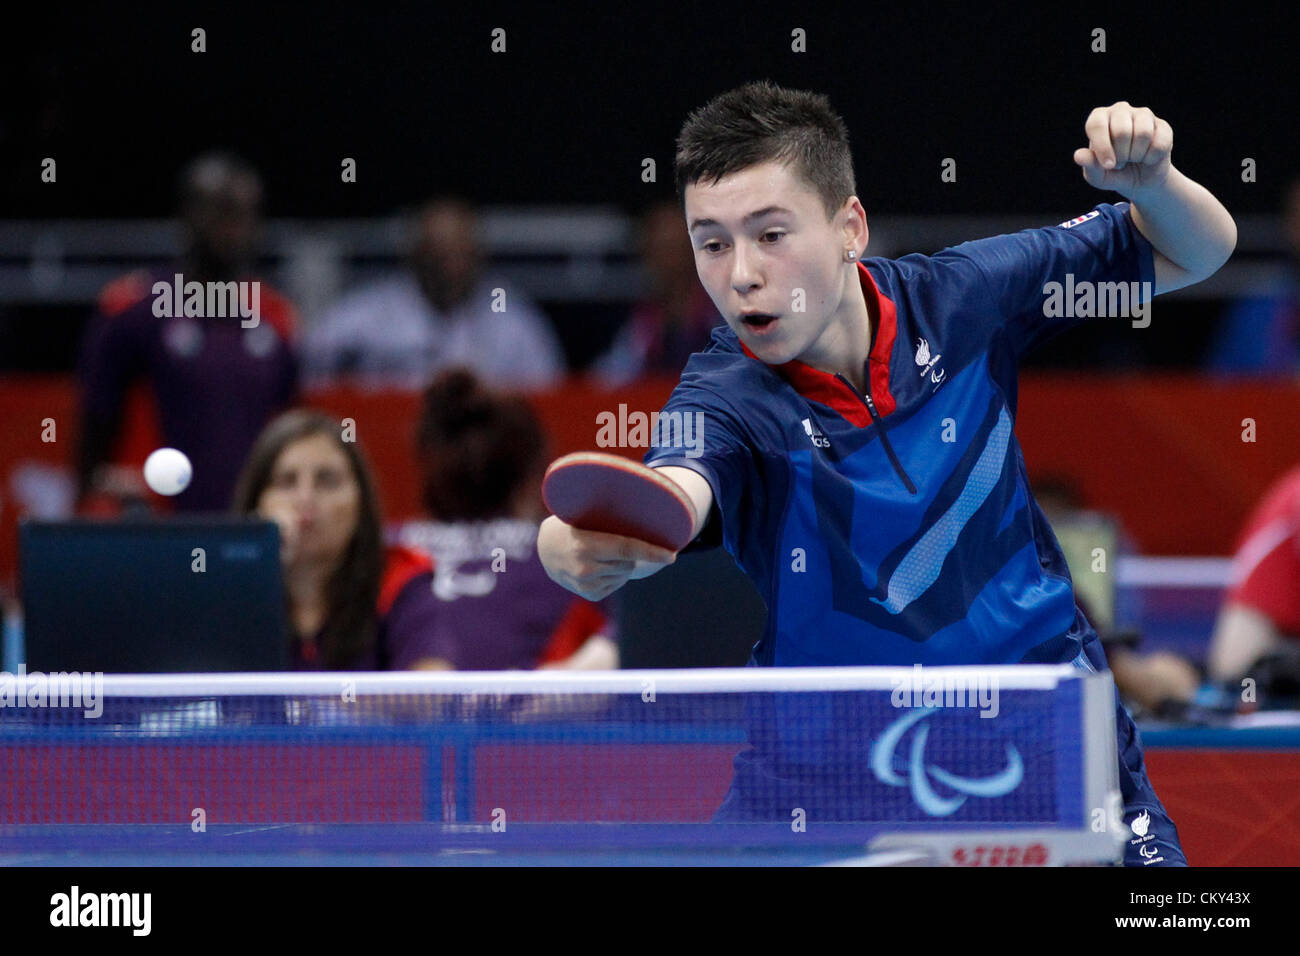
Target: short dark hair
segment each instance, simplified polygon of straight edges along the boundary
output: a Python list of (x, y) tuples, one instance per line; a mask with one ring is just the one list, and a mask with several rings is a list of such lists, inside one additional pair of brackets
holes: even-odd
[(426, 388), (415, 438), (421, 473), (423, 503), (430, 516), (441, 522), (479, 521), (510, 517), (515, 496), (545, 469), (547, 447), (542, 427), (529, 402), (521, 396), (488, 388), (469, 369), (452, 368), (438, 375)]
[(684, 208), (685, 187), (702, 179), (712, 184), (725, 176), (768, 161), (788, 162), (793, 172), (815, 190), (820, 197), (829, 221), (856, 189), (847, 125), (822, 94), (783, 88), (765, 79), (722, 93), (689, 115), (677, 139), (675, 161), (675, 183), (679, 204)]

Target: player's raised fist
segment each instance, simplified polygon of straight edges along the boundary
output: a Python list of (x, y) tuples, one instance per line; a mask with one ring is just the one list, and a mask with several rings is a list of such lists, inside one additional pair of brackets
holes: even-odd
[(1148, 107), (1134, 107), (1123, 100), (1108, 107), (1098, 107), (1091, 112), (1085, 124), (1088, 146), (1075, 151), (1074, 160), (1082, 169), (1084, 177), (1091, 186), (1117, 192), (1131, 200), (1135, 194), (1162, 184), (1170, 171), (1173, 132), (1169, 123), (1157, 117)]

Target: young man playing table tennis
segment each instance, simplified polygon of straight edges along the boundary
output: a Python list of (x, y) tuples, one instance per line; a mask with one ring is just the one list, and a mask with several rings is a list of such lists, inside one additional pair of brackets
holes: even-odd
[[(1087, 671), (1107, 668), (1097, 633), (1076, 606), (1064, 557), (1029, 488), (1014, 428), (1018, 361), (1035, 345), (1082, 320), (1084, 309), (1052, 308), (1050, 282), (1077, 290), (1099, 283), (1135, 283), (1134, 311), (1156, 295), (1204, 280), (1224, 263), (1236, 244), (1235, 222), (1214, 196), (1171, 166), (1172, 129), (1148, 109), (1121, 103), (1093, 110), (1085, 122), (1088, 143), (1073, 156), (1090, 186), (1119, 193), (1129, 203), (1103, 204), (1064, 224), (970, 242), (927, 256), (861, 259), (869, 241), (866, 214), (857, 195), (846, 128), (824, 97), (764, 82), (722, 94), (689, 117), (678, 139), (675, 176), (701, 281), (727, 323), (689, 363), (664, 410), (703, 415), (703, 455), (654, 446), (645, 462), (679, 484), (695, 505), (697, 541), (718, 537), (763, 594), (770, 616), (751, 663), (762, 665), (980, 665), (1071, 662)], [(669, 563), (674, 554), (630, 538), (581, 530), (552, 516), (541, 528), (538, 550), (552, 578), (588, 599), (602, 599), (651, 562)], [(1186, 865), (1176, 830), (1147, 779), (1140, 742), (1128, 711), (1117, 705), (1123, 820), (1156, 836), (1126, 841), (1126, 864)], [(753, 819), (743, 788), (772, 789), (772, 774), (738, 760), (736, 779), (719, 819)], [(1003, 119), (989, 133), (1021, 134)]]

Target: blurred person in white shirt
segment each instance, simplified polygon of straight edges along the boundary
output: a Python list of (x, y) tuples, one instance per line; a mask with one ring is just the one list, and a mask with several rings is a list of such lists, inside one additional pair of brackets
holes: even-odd
[(565, 374), (564, 352), (548, 318), (525, 293), (500, 276), (484, 271), (475, 210), (464, 199), (444, 198), (428, 202), (416, 215), (406, 270), (345, 294), (308, 327), (303, 345), (307, 387), (321, 387), (345, 379), (369, 388), (421, 390), (436, 373), (454, 366), (469, 367), (487, 384), (519, 390), (543, 389), (556, 383)]

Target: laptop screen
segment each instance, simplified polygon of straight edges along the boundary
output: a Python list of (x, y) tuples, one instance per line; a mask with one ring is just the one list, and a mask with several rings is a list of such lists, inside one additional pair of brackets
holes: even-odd
[(54, 522), (32, 521), (20, 525), (20, 567), (25, 663), (28, 671), (130, 673), (266, 671), (287, 669), (289, 645), (277, 526), (265, 520), (215, 516), (113, 521), (86, 519)]
[(1084, 603), (1089, 619), (1098, 630), (1104, 633), (1114, 628), (1116, 612), (1116, 577), (1120, 543), (1118, 527), (1110, 517), (1094, 512), (1079, 512), (1068, 518), (1059, 518), (1052, 521), (1051, 526), (1068, 565), (1076, 594)]

